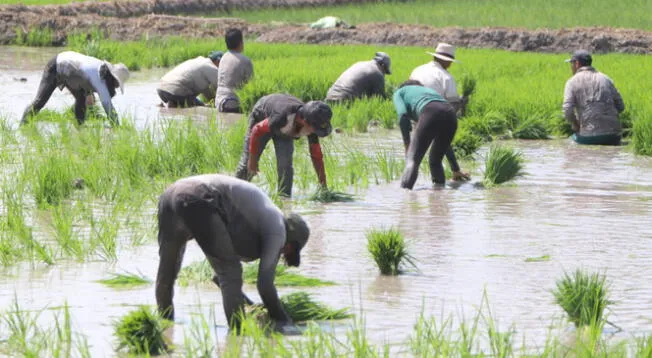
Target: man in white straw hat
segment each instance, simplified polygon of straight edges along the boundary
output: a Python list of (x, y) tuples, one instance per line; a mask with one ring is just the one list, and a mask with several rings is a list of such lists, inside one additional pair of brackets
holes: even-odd
[(430, 52), (425, 52), (433, 56), (433, 61), (415, 68), (408, 79), (418, 81), (426, 87), (434, 90), (438, 93), (458, 111), (465, 106), (467, 102), (467, 98), (460, 98), (454, 78), (447, 70), (453, 62), (460, 63), (455, 58), (455, 46), (445, 43), (439, 43), (434, 53)]
[(124, 95), (124, 83), (129, 79), (129, 71), (125, 65), (120, 63), (115, 65), (99, 59), (71, 51), (65, 51), (54, 56), (46, 65), (35, 99), (25, 110), (20, 123), (25, 125), (29, 116), (38, 113), (45, 105), (57, 87), (62, 91), (65, 86), (75, 98), (75, 115), (80, 125), (86, 120), (87, 98), (94, 93), (98, 93), (103, 107), (108, 117), (113, 124), (118, 124), (118, 117), (111, 101), (115, 94), (118, 87)]

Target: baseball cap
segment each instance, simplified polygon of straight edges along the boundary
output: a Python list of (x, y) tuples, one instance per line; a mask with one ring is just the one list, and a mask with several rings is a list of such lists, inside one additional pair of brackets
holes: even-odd
[(296, 260), (297, 266), (300, 262), (300, 253), (301, 249), (305, 246), (308, 240), (310, 235), (310, 231), (308, 226), (301, 216), (295, 213), (290, 213), (285, 216), (286, 232), (286, 242), (293, 242), (297, 244), (296, 250), (294, 254), (296, 256)]
[(221, 59), (221, 57), (225, 54), (221, 51), (211, 51), (208, 56), (208, 58), (214, 61), (217, 61)]
[(325, 103), (321, 101), (310, 101), (302, 106), (300, 110), (302, 117), (314, 128), (316, 136), (322, 137), (328, 136), (332, 131), (332, 127), (330, 121), (332, 117), (332, 112), (329, 106)]
[(382, 64), (387, 74), (391, 74), (391, 60), (388, 54), (384, 52), (376, 52), (375, 55), (374, 59), (377, 63)]
[(569, 62), (576, 61), (580, 62), (582, 64), (590, 65), (592, 62), (592, 57), (590, 53), (588, 51), (584, 50), (578, 50), (573, 53), (572, 57), (566, 60), (565, 62)]

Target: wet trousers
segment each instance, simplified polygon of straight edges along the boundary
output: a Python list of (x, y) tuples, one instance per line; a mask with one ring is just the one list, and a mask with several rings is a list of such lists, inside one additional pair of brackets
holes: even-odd
[[(46, 104), (57, 87), (58, 83), (57, 78), (56, 62), (57, 56), (53, 56), (47, 63), (41, 79), (36, 97), (25, 110), (21, 119), (21, 124), (27, 123), (29, 116), (37, 114)], [(71, 91), (71, 92), (75, 98), (75, 116), (79, 124), (84, 123), (87, 108), (85, 91), (81, 90)]]
[(617, 134), (610, 134), (591, 136), (581, 136), (576, 133), (572, 135), (572, 139), (578, 144), (593, 145), (610, 145), (617, 146), (621, 144), (621, 135)]
[(234, 96), (232, 97), (227, 97), (220, 100), (216, 105), (218, 112), (225, 113), (241, 113), (240, 104), (239, 99)]
[(159, 311), (166, 318), (174, 320), (174, 307), (173, 303), (174, 285), (182, 263), (187, 241), (194, 238), (204, 253), (215, 273), (214, 281), (221, 289), (224, 311), (230, 327), (238, 328), (240, 323), (239, 318), (245, 302), (245, 296), (242, 292), (242, 266), (233, 246), (231, 238), (220, 212), (219, 198), (214, 197), (204, 184), (190, 187), (176, 188), (169, 188), (159, 197), (158, 218), (159, 265), (156, 281), (156, 299)]
[[(277, 164), (278, 188), (279, 193), (287, 197), (291, 197), (293, 182), (293, 160), (294, 144), (292, 139), (274, 136), (270, 133), (262, 137), (258, 153), (252, 153), (259, 159), (268, 141), (272, 139), (274, 144)], [(249, 128), (245, 136), (243, 151), (240, 161), (237, 168), (236, 177), (245, 180), (250, 180), (251, 176), (248, 172), (247, 166), (250, 154), (249, 147), (251, 130), (255, 124), (264, 119), (264, 115), (254, 108), (249, 117)]]
[(181, 96), (175, 95), (161, 89), (157, 89), (157, 92), (161, 100), (169, 106), (167, 107), (183, 107), (204, 106), (204, 103), (199, 100), (196, 96)]
[(433, 182), (437, 184), (445, 184), (445, 175), (442, 163), (443, 156), (447, 154), (453, 170), (459, 170), (450, 146), (457, 129), (457, 120), (455, 110), (449, 103), (433, 101), (427, 104), (423, 109), (420, 115), (409, 144), (406, 156), (406, 166), (401, 178), (401, 187), (404, 188), (412, 189), (417, 179), (420, 164), (427, 150), (430, 146), (429, 165)]

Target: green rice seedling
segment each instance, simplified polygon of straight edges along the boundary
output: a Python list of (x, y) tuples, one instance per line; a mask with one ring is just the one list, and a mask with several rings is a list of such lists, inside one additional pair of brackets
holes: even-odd
[(548, 123), (549, 132), (556, 136), (563, 137), (567, 137), (573, 134), (574, 132), (570, 123), (561, 115), (557, 115), (552, 117), (552, 118)]
[(74, 229), (75, 212), (73, 207), (69, 207), (61, 204), (56, 206), (50, 211), (52, 220), (51, 225), (54, 232), (54, 237), (63, 255), (74, 257), (79, 261), (85, 259), (88, 253), (85, 241), (79, 237), (79, 233)]
[(202, 260), (194, 262), (187, 266), (183, 267), (180, 271), (178, 278), (178, 282), (180, 286), (187, 286), (191, 283), (201, 283), (212, 282), (212, 279), (215, 274), (213, 269), (207, 260)]
[(458, 128), (454, 139), (452, 143), (452, 147), (458, 157), (463, 158), (471, 158), (478, 149), (482, 144), (483, 139), (464, 126), (465, 120), (460, 122), (461, 124)]
[(398, 275), (401, 271), (400, 267), (406, 264), (416, 267), (413, 256), (408, 253), (405, 239), (398, 229), (392, 228), (387, 230), (379, 229), (370, 230), (367, 234), (367, 248), (377, 265), (382, 275)]
[(381, 184), (381, 178), (383, 182), (388, 183), (392, 181), (397, 178), (401, 174), (403, 167), (403, 163), (396, 158), (393, 154), (388, 151), (384, 150), (379, 150), (376, 154), (374, 163), (378, 170), (373, 172), (376, 177), (375, 179), (377, 184)]
[(574, 323), (576, 327), (586, 326), (599, 324), (604, 321), (603, 312), (613, 302), (608, 299), (609, 292), (606, 277), (597, 273), (590, 274), (584, 270), (578, 269), (572, 274), (565, 272), (563, 277), (556, 282), (556, 286), (552, 293), (555, 298), (555, 302), (568, 314), (570, 321)]
[(64, 199), (68, 198), (73, 190), (72, 184), (75, 177), (73, 173), (73, 167), (69, 159), (59, 156), (48, 156), (41, 162), (37, 162), (35, 170), (33, 173), (34, 177), (34, 185), (33, 189), (35, 199), (40, 208), (44, 208), (50, 205), (57, 205)]
[(485, 160), (484, 184), (488, 186), (498, 185), (513, 179), (519, 176), (524, 175), (523, 170), (523, 158), (521, 153), (514, 150), (514, 149), (497, 145), (492, 145)]
[(338, 320), (352, 317), (352, 315), (347, 312), (347, 309), (340, 309), (338, 310), (330, 308), (314, 300), (310, 294), (305, 292), (295, 292), (281, 297), (281, 301), (286, 311), (293, 321), (302, 322), (316, 320)]
[[(197, 314), (192, 316), (189, 332), (188, 330), (184, 330), (184, 348), (185, 356), (189, 358), (199, 357), (204, 358), (213, 357), (216, 350), (215, 344), (211, 334), (210, 326), (204, 314)], [(214, 308), (211, 307), (210, 312), (210, 316), (214, 318), (215, 314)]]
[(126, 349), (130, 354), (151, 354), (155, 355), (165, 353), (168, 349), (168, 345), (164, 332), (167, 328), (172, 326), (172, 322), (165, 320), (146, 306), (142, 306), (136, 310), (132, 311), (118, 320), (114, 321), (114, 335), (118, 341), (118, 346), (116, 350)]
[(55, 39), (54, 32), (48, 27), (31, 28), (25, 33), (21, 27), (17, 27), (15, 30), (16, 36), (14, 40), (14, 45), (27, 46), (36, 46), (40, 47), (45, 46), (52, 46)]
[(477, 83), (477, 79), (475, 77), (468, 75), (462, 77), (461, 83), (462, 89), (462, 96), (467, 97), (471, 95), (475, 92)]
[(471, 116), (463, 118), (460, 122), (463, 126), (474, 134), (481, 137), (486, 141), (492, 140), (495, 136), (503, 134), (507, 131), (508, 126), (508, 122), (506, 118), (503, 114), (493, 111), (492, 111), (480, 116)]
[(345, 202), (354, 201), (354, 197), (352, 194), (326, 189), (320, 187), (311, 195), (310, 200), (324, 203), (337, 202)]
[(636, 338), (635, 340), (634, 355), (636, 357), (652, 357), (652, 335), (649, 336)]
[[(302, 286), (307, 287), (325, 286), (334, 285), (335, 283), (331, 281), (327, 281), (316, 278), (306, 277), (290, 270), (286, 265), (276, 265), (275, 282), (274, 280), (276, 286), (298, 287)], [(258, 263), (245, 264), (243, 268), (243, 279), (245, 283), (252, 284), (256, 284), (258, 276)]]
[(115, 288), (130, 288), (145, 285), (152, 283), (152, 280), (148, 278), (141, 274), (137, 274), (128, 272), (123, 274), (117, 273), (110, 273), (111, 278), (107, 278), (96, 281), (97, 282), (110, 287)]
[(543, 256), (535, 257), (529, 257), (524, 260), (526, 262), (541, 262), (550, 261), (551, 258), (550, 255), (541, 255)]
[(642, 118), (638, 118), (637, 120), (633, 121), (632, 128), (631, 144), (635, 153), (648, 156), (652, 155), (652, 117), (648, 117)]
[(108, 261), (116, 261), (117, 259), (118, 241), (117, 243), (119, 224), (114, 216), (107, 216), (100, 218), (91, 218), (90, 227), (91, 225), (91, 241), (97, 255), (100, 259)]
[(512, 137), (518, 139), (548, 139), (549, 135), (548, 128), (543, 120), (537, 117), (531, 117), (518, 124), (518, 125), (512, 132)]

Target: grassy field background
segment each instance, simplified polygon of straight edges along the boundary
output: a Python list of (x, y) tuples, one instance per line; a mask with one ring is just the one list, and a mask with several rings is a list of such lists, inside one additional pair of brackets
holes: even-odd
[[(338, 16), (352, 24), (371, 22), (387, 22), (428, 25), (438, 27), (456, 26), (471, 27), (497, 26), (502, 27), (520, 27), (529, 29), (601, 26), (651, 30), (652, 2), (647, 0), (631, 0), (624, 2), (614, 2), (606, 0), (588, 0), (580, 2), (569, 0), (530, 1), (514, 0), (493, 0), (489, 1), (469, 0), (419, 0), (415, 1), (390, 1), (383, 3), (356, 4), (343, 6), (290, 9), (266, 9), (255, 11), (233, 11), (227, 16), (243, 18), (253, 22), (265, 23), (275, 21), (310, 23), (323, 16)], [(226, 16), (222, 11), (213, 16)]]

